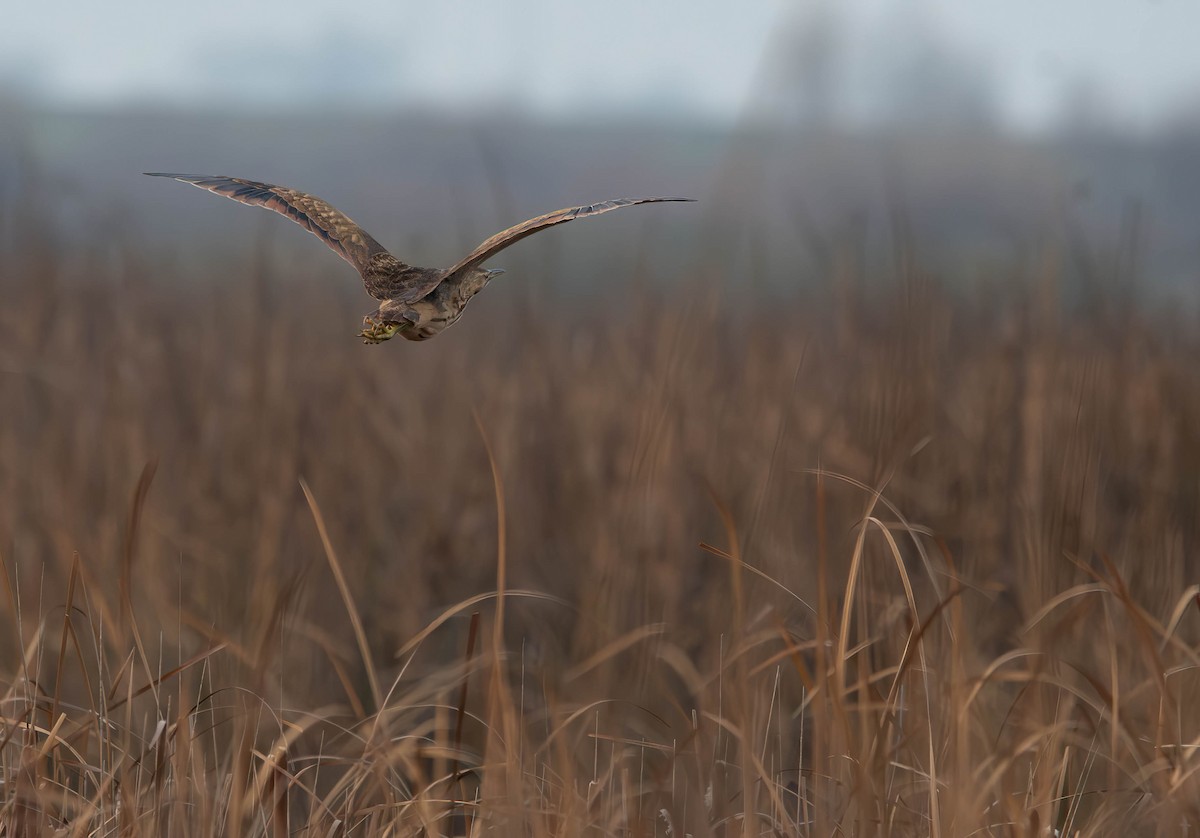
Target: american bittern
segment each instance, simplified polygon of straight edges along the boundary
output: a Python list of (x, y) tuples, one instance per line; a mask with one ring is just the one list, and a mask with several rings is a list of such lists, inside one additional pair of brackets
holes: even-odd
[(486, 270), (481, 263), (519, 240), (554, 225), (636, 204), (693, 200), (684, 198), (625, 198), (559, 210), (524, 221), (488, 238), (464, 258), (448, 269), (415, 267), (401, 262), (353, 221), (325, 201), (293, 189), (238, 178), (166, 173), (145, 173), (152, 176), (172, 178), (249, 205), (258, 205), (282, 214), (313, 233), (361, 274), (367, 293), (382, 302), (376, 311), (364, 317), (364, 327), (360, 335), (366, 343), (379, 343), (398, 335), (413, 341), (429, 339), (457, 321), (469, 300), (503, 270)]

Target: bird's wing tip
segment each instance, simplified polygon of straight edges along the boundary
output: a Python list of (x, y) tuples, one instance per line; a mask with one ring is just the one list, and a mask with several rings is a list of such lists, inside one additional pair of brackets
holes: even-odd
[(185, 173), (154, 172), (143, 172), (145, 176), (164, 177), (179, 180), (188, 180), (207, 179), (213, 176)]

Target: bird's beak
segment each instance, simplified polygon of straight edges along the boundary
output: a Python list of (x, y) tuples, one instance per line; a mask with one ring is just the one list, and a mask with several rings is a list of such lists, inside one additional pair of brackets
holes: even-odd
[(488, 278), (489, 280), (506, 272), (502, 269), (489, 269), (488, 272)]

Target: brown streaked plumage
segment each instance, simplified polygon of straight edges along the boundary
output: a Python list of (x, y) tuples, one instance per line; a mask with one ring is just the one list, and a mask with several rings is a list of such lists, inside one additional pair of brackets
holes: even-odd
[(692, 201), (686, 198), (625, 198), (558, 210), (525, 221), (488, 238), (463, 259), (448, 269), (419, 268), (399, 261), (351, 219), (319, 198), (288, 188), (239, 178), (165, 173), (145, 173), (151, 176), (172, 178), (249, 205), (261, 206), (288, 217), (314, 234), (359, 272), (369, 295), (382, 302), (376, 312), (364, 317), (364, 328), (360, 335), (368, 343), (378, 343), (399, 335), (412, 341), (431, 338), (457, 321), (469, 300), (503, 270), (489, 270), (482, 267), (484, 261), (517, 241), (551, 226), (629, 206), (646, 203)]

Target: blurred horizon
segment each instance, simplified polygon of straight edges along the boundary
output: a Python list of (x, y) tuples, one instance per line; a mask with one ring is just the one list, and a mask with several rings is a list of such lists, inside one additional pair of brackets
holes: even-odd
[(1145, 134), (1200, 121), (1200, 54), (1190, 47), (1191, 34), (1200, 29), (1200, 7), (1170, 0), (1126, 0), (1097, 6), (1082, 0), (1061, 0), (1051, 7), (1028, 0), (1003, 5), (945, 0), (819, 0), (793, 5), (773, 0), (737, 7), (721, 0), (682, 4), (615, 0), (603, 8), (529, 0), (516, 4), (360, 4), (355, 15), (332, 18), (325, 4), (274, 0), (249, 7), (217, 4), (201, 13), (134, 0), (111, 8), (60, 0), (51, 31), (43, 4), (10, 9), (0, 39), (0, 90), (38, 107), (73, 110), (144, 109), (288, 112), (387, 112), (395, 109), (485, 115), (501, 113), (548, 121), (645, 118), (729, 127), (753, 122), (874, 130), (899, 124), (974, 125), (1017, 135), (1044, 135), (1077, 128)]

